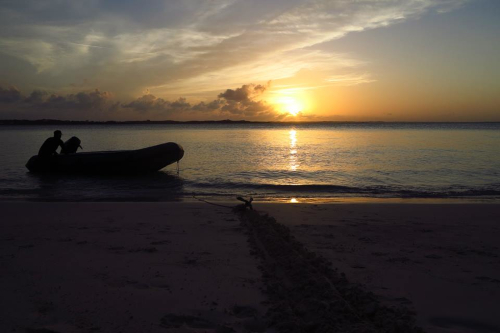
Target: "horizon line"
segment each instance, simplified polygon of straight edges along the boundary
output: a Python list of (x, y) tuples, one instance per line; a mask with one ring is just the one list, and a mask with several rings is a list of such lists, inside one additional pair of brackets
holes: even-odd
[(286, 125), (295, 124), (341, 124), (354, 123), (364, 124), (368, 123), (403, 124), (456, 124), (479, 123), (500, 123), (500, 121), (359, 121), (349, 120), (341, 121), (337, 120), (317, 121), (266, 121), (236, 120), (227, 119), (223, 120), (188, 120), (184, 121), (172, 120), (122, 120), (124, 121), (114, 120), (101, 121), (93, 120), (73, 120), (43, 119), (31, 120), (25, 119), (4, 119), (0, 121), (0, 125), (45, 125), (49, 124), (74, 125), (82, 124), (95, 125), (116, 125), (139, 124), (224, 124), (228, 124), (232, 123), (237, 124), (282, 124)]

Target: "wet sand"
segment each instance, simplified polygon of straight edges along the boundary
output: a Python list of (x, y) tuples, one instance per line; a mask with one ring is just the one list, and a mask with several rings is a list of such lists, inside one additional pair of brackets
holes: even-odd
[[(2, 218), (0, 225), (0, 286), (1, 332), (252, 332), (297, 331), (300, 324), (316, 333), (333, 326), (347, 332), (384, 331), (384, 327), (418, 329), (412, 326), (413, 320), (428, 332), (500, 332), (500, 244), (500, 205), (338, 204), (319, 205), (254, 204), (260, 215), (250, 213), (238, 214), (227, 208), (199, 203), (0, 203)], [(264, 217), (265, 212), (277, 219)], [(404, 309), (416, 311), (414, 316)]]

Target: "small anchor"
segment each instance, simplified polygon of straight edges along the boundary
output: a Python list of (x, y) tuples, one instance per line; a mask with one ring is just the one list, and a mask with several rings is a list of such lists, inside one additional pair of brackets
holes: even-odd
[(250, 210), (253, 210), (252, 203), (253, 199), (251, 196), (249, 200), (247, 200), (241, 197), (237, 197), (236, 199), (240, 201), (244, 202), (244, 208), (250, 208)]

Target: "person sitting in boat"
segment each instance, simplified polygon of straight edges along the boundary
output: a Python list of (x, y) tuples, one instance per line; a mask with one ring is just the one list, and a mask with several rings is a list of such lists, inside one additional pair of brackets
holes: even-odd
[(66, 155), (67, 154), (72, 154), (77, 152), (78, 148), (83, 149), (81, 145), (81, 140), (78, 138), (74, 136), (65, 142), (61, 150), (60, 154)]
[(44, 142), (39, 151), (38, 155), (44, 157), (49, 156), (58, 155), (57, 150), (57, 149), (60, 145), (62, 150), (64, 144), (62, 140), (61, 141), (62, 133), (60, 130), (56, 130), (53, 137), (49, 138)]

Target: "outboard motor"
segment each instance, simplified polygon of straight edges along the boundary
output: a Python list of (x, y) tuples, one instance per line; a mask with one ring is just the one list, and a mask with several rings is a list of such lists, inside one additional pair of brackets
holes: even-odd
[(61, 152), (61, 154), (69, 154), (76, 153), (78, 149), (79, 148), (83, 149), (80, 144), (81, 144), (81, 140), (78, 138), (74, 136), (73, 136), (64, 143)]

